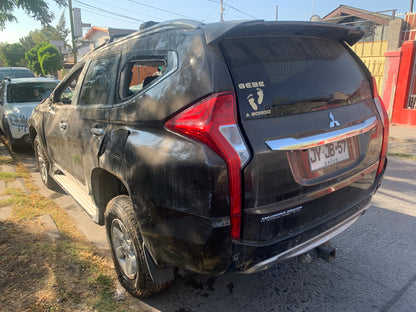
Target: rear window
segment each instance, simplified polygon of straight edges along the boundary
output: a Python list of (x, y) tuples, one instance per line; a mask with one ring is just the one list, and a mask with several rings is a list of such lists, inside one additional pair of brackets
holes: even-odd
[(38, 82), (34, 83), (18, 83), (9, 85), (7, 91), (7, 102), (12, 103), (39, 102), (45, 98), (49, 97), (49, 96), (57, 85), (57, 82)]
[(371, 99), (371, 90), (367, 79), (354, 59), (342, 43), (326, 39), (307, 37), (250, 37), (227, 39), (222, 43), (223, 49), (230, 65), (237, 92), (241, 115), (244, 118), (281, 116), (300, 113), (322, 108), (327, 105), (348, 105)]

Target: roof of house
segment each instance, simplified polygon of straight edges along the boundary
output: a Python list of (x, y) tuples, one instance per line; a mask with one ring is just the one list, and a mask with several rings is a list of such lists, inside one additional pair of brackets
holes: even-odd
[(93, 26), (87, 33), (84, 37), (85, 40), (88, 40), (91, 36), (97, 32), (103, 32), (108, 33), (109, 38), (110, 38), (116, 35), (127, 35), (137, 31), (138, 30), (126, 29), (111, 28), (105, 27), (99, 27)]
[(328, 14), (322, 18), (322, 21), (326, 21), (334, 23), (340, 23), (344, 20), (352, 16), (357, 17), (364, 20), (370, 20), (377, 24), (386, 25), (394, 18), (390, 15), (382, 14), (357, 8), (344, 5), (340, 5), (340, 6), (332, 11)]

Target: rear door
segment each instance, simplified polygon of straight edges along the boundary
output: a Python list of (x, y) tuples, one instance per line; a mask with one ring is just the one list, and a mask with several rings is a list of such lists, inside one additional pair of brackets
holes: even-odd
[[(331, 39), (308, 36), (272, 36), (237, 36), (223, 40), (221, 45), (230, 67), (236, 90), (241, 125), (252, 152), (251, 162), (243, 169), (244, 189), (243, 220), (242, 238), (251, 241), (270, 241), (304, 228), (312, 226), (352, 205), (366, 195), (374, 180), (381, 148), (382, 128), (373, 100), (368, 73), (357, 61), (345, 44)], [(345, 187), (358, 179), (362, 182), (360, 187)], [(334, 192), (344, 186), (344, 192)], [(334, 193), (325, 200), (325, 194)], [(320, 203), (312, 201), (320, 197)]]

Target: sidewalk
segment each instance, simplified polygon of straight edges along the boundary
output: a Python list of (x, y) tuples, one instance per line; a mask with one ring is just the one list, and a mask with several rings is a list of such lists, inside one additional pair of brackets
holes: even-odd
[(416, 127), (407, 126), (403, 126), (395, 124), (391, 124), (390, 127), (389, 143), (388, 148), (389, 153), (407, 154), (412, 155), (416, 157)]

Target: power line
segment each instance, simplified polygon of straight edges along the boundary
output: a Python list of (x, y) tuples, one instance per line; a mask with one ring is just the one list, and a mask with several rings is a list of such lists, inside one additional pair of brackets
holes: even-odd
[(257, 19), (257, 17), (253, 16), (238, 9), (230, 5), (226, 4), (224, 5), (232, 9), (233, 9), (238, 12), (243, 14), (254, 19)]
[(91, 8), (107, 13), (118, 16), (124, 18), (140, 22), (145, 22), (142, 20), (134, 18), (124, 15), (116, 13), (100, 8), (96, 7), (92, 5), (90, 5), (78, 0), (72, 0), (75, 2)]
[[(226, 3), (224, 3), (224, 6), (228, 7), (238, 12), (254, 19), (258, 19), (258, 18), (243, 11), (230, 5)], [(221, 3), (215, 0), (208, 0), (208, 1), (217, 3)]]
[[(124, 8), (123, 8), (115, 6), (112, 5), (104, 2), (104, 4), (102, 1), (92, 0), (95, 2), (99, 4), (100, 5), (105, 5), (112, 8), (117, 9), (124, 11), (126, 9)], [(134, 13), (140, 14), (142, 16), (147, 16), (151, 18), (158, 19), (160, 18), (152, 15), (151, 15), (140, 12), (141, 13), (135, 12)]]
[(205, 22), (208, 18), (213, 12), (217, 7), (213, 7), (209, 13), (202, 21), (203, 22)]
[(81, 5), (82, 10), (90, 13), (100, 15), (108, 18), (113, 20), (117, 20), (123, 22), (129, 23), (137, 25), (137, 22), (135, 21), (131, 21), (125, 20), (111, 16), (101, 13), (95, 11), (87, 8), (85, 8), (81, 3), (80, 7)]
[(127, 0), (129, 1), (147, 7), (163, 12), (174, 15), (190, 19), (196, 19), (193, 17), (191, 17), (177, 13), (170, 11), (162, 9), (149, 5), (133, 0)]

